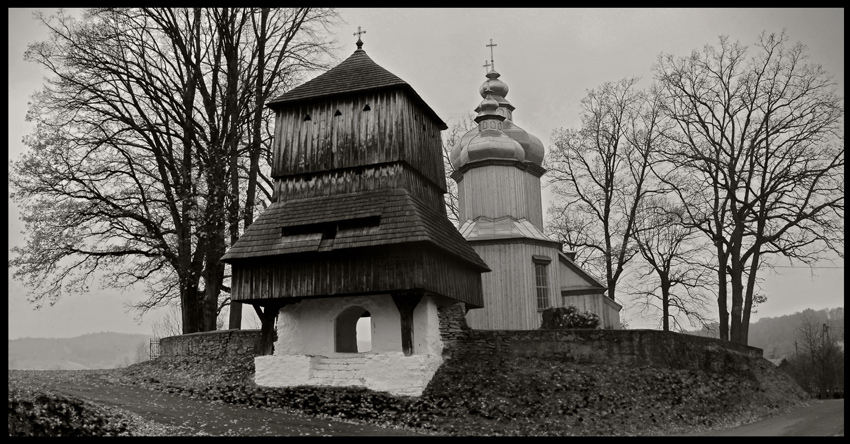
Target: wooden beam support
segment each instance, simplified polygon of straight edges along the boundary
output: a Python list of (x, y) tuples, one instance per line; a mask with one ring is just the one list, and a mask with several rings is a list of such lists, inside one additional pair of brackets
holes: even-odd
[(413, 313), (415, 308), (423, 296), (422, 292), (416, 293), (396, 293), (392, 294), (392, 298), (400, 314), (401, 326), (401, 335), (403, 352), (405, 356), (410, 356), (414, 353), (413, 338)]
[(260, 355), (265, 356), (272, 355), (274, 351), (274, 343), (276, 339), (275, 322), (281, 308), (286, 305), (292, 302), (286, 300), (276, 299), (265, 302), (262, 306), (253, 303), (252, 305), (261, 321), (261, 346)]

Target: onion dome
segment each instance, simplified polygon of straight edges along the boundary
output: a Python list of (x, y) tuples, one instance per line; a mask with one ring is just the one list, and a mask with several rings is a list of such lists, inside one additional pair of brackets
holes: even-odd
[(525, 161), (529, 163), (533, 163), (541, 167), (542, 165), (545, 153), (545, 149), (543, 144), (540, 139), (516, 125), (510, 120), (505, 120), (503, 127), (503, 132), (510, 137), (518, 142), (523, 148), (525, 152)]
[(479, 87), (479, 92), (482, 97), (485, 97), (489, 94), (505, 98), (509, 90), (508, 85), (497, 78), (501, 75), (496, 70), (492, 70), (486, 74), (487, 80)]
[(487, 94), (484, 99), (478, 107), (479, 112), (475, 119), (479, 126), (466, 134), (452, 151), (449, 158), (455, 170), (470, 162), (487, 159), (508, 159), (524, 161), (525, 157), (525, 152), (521, 145), (502, 131), (505, 116), (499, 113), (500, 106), (491, 94)]
[[(481, 158), (511, 158), (541, 166), (544, 158), (545, 151), (543, 143), (536, 137), (513, 123), (512, 118), (512, 113), (515, 108), (505, 97), (509, 90), (508, 85), (499, 79), (500, 74), (494, 70), (490, 70), (486, 75), (487, 79), (479, 88), (479, 92), (484, 99), (475, 110), (478, 114), (474, 120), (480, 124), (463, 135), (450, 154), (450, 160), (453, 167), (457, 169), (469, 162)], [(481, 132), (488, 129), (495, 124), (481, 122), (486, 119), (498, 120), (498, 132), (518, 143), (523, 151), (523, 156), (508, 155), (508, 145), (512, 146), (498, 138), (501, 147), (499, 156), (495, 156), (493, 150), (486, 149), (482, 146), (483, 140), (479, 137)], [(470, 154), (470, 149), (474, 145), (478, 153)], [(485, 153), (485, 157), (478, 156)], [(494, 101), (497, 106), (493, 107)]]

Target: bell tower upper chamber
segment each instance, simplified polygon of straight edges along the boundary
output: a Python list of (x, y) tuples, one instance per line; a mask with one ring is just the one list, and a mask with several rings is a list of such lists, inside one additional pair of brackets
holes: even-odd
[(443, 298), (476, 307), (483, 305), (480, 274), (490, 270), (447, 219), (444, 198), (446, 187), (440, 132), (447, 126), (408, 83), (375, 63), (363, 49), (359, 39), (356, 51), (336, 67), (266, 103), (275, 112), (274, 151), (271, 172), (274, 182), (273, 202), (221, 259), (233, 265), (232, 301), (261, 305), (293, 304), (305, 298), (318, 298), (388, 294), (399, 300), (417, 301), (423, 296)]
[(276, 183), (275, 196), (278, 201), (318, 196), (324, 196), (387, 188), (403, 188), (435, 210), (444, 215), (443, 195), (446, 191), (445, 175), (442, 161), (440, 132), (447, 126), (409, 84), (375, 63), (362, 48), (358, 48), (350, 57), (324, 74), (269, 102), (268, 106), (276, 111), (272, 173)]

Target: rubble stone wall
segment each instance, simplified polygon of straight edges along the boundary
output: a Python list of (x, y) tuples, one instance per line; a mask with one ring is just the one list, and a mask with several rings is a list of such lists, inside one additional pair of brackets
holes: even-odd
[(753, 360), (762, 358), (764, 352), (759, 348), (740, 345), (717, 339), (655, 330), (606, 330), (572, 329), (568, 330), (538, 330), (518, 331), (496, 330), (460, 330), (460, 334), (453, 330), (443, 355), (448, 358), (453, 356), (483, 354), (506, 354), (541, 357), (562, 360), (566, 362), (616, 365), (653, 366), (688, 369), (699, 369), (712, 372), (747, 372)]
[(238, 356), (242, 355), (257, 356), (261, 354), (260, 342), (261, 338), (261, 330), (250, 329), (246, 330), (220, 330), (208, 332), (204, 332), (161, 338), (159, 343), (160, 351), (160, 356), (189, 356), (193, 355), (214, 356)]

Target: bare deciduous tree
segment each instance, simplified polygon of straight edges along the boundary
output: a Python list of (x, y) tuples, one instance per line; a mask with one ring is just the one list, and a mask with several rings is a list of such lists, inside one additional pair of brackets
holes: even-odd
[(704, 262), (704, 246), (697, 242), (695, 230), (683, 221), (684, 210), (663, 197), (646, 199), (639, 212), (635, 233), (635, 240), (644, 264), (643, 271), (637, 273), (634, 286), (640, 289), (635, 295), (642, 297), (644, 308), (654, 307), (661, 312), (661, 325), (663, 331), (670, 331), (670, 320), (679, 331), (684, 330), (680, 318), (687, 318), (692, 326), (701, 329), (708, 324), (708, 320), (704, 314), (708, 311), (706, 295), (716, 288), (711, 276), (711, 271)]
[[(678, 175), (685, 181), (670, 181), (687, 213), (687, 219), (709, 238), (717, 251), (718, 302), (721, 338), (746, 345), (750, 315), (759, 298), (756, 288), (758, 272), (769, 264), (770, 256), (782, 255), (810, 265), (831, 253), (843, 257), (844, 164), (843, 109), (834, 81), (817, 65), (808, 62), (805, 47), (801, 44), (789, 46), (786, 34), (762, 34), (755, 46), (756, 55), (748, 59), (748, 49), (721, 36), (719, 48), (709, 46), (686, 57), (660, 56), (655, 71), (664, 91), (665, 113), (677, 123), (678, 131), (673, 133), (664, 155), (674, 167), (685, 173)], [(731, 314), (727, 307), (727, 292), (731, 294)]]
[(608, 82), (595, 90), (591, 90), (582, 101), (581, 129), (560, 129), (555, 131), (553, 148), (547, 154), (547, 162), (554, 195), (560, 200), (551, 206), (549, 211), (553, 221), (552, 232), (569, 248), (575, 250), (582, 264), (599, 276), (604, 276), (610, 298), (615, 299), (618, 285), (626, 269), (626, 265), (639, 253), (634, 241), (635, 221), (642, 199), (659, 192), (653, 181), (651, 172), (656, 159), (655, 154), (663, 129), (660, 125), (660, 105), (655, 95), (635, 90), (638, 78), (628, 78), (615, 83)]
[(142, 312), (180, 299), (183, 333), (215, 329), (219, 312), (226, 303), (225, 269), (219, 260), (229, 241), (237, 239), (241, 222), (250, 224), (257, 196), (247, 197), (245, 183), (253, 194), (269, 195), (269, 187), (260, 186), (257, 180), (269, 181), (262, 173), (270, 132), (256, 126), (268, 126), (270, 113), (256, 108), (297, 80), (304, 71), (320, 67), (317, 57), (325, 53), (330, 43), (319, 32), (337, 17), (333, 10), (303, 8), (259, 11), (251, 9), (105, 8), (87, 10), (80, 21), (61, 13), (52, 18), (40, 17), (51, 33), (48, 41), (30, 45), (25, 58), (44, 66), (51, 75), (43, 91), (35, 95), (27, 118), (37, 123), (36, 131), (25, 139), (31, 151), (11, 166), (12, 198), (21, 205), (27, 233), (26, 246), (13, 249), (15, 275), (34, 289), (29, 298), (37, 305), (54, 302), (64, 294), (85, 291), (98, 273), (105, 287), (123, 288), (144, 282), (149, 298), (135, 305)]

